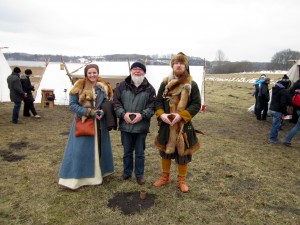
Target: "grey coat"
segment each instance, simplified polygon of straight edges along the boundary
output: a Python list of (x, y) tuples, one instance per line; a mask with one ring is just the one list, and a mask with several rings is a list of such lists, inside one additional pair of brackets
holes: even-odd
[(22, 84), (21, 83), (19, 74), (14, 72), (10, 75), (9, 75), (7, 79), (8, 87), (10, 90), (10, 98), (12, 102), (21, 102), (24, 98), (24, 94), (25, 94), (22, 88)]
[[(150, 125), (151, 118), (154, 114), (154, 102), (156, 98), (155, 88), (150, 84), (146, 78), (138, 88), (134, 86), (131, 80), (131, 76), (129, 76), (122, 82), (121, 82), (119, 86), (115, 89), (113, 99), (114, 108), (116, 115), (119, 119), (119, 129), (126, 132), (133, 133), (148, 133)], [(143, 118), (139, 123), (133, 124), (127, 124), (123, 118), (126, 112), (141, 113)]]

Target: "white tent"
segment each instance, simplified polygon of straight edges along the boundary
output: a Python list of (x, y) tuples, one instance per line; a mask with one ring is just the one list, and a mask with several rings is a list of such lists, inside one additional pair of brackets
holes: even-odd
[[(69, 92), (72, 86), (71, 82), (67, 74), (66, 70), (60, 70), (60, 63), (49, 63), (46, 69), (41, 82), (37, 91), (36, 101), (37, 103), (41, 102), (41, 89), (53, 89), (55, 96), (55, 104), (60, 105), (67, 105), (69, 101)], [(126, 78), (129, 74), (129, 67), (128, 62), (95, 62), (99, 67), (100, 72), (100, 76), (102, 77), (111, 84), (112, 88), (114, 88), (116, 83), (120, 82)], [(157, 92), (162, 81), (163, 77), (168, 76), (171, 71), (171, 66), (155, 66), (149, 65), (146, 67), (147, 71), (145, 76), (154, 87)], [(203, 66), (190, 66), (190, 71), (194, 79), (198, 84), (200, 90), (201, 96), (201, 102), (204, 106), (204, 89)], [(75, 78), (84, 78), (84, 65), (75, 63), (66, 64), (69, 73)]]
[(0, 47), (0, 75), (1, 79), (0, 88), (0, 102), (5, 102), (10, 101), (10, 92), (8, 88), (7, 79), (8, 76), (12, 73), (11, 69), (2, 52)]
[[(72, 63), (66, 64), (67, 68), (62, 68), (60, 63), (49, 63), (46, 68), (39, 86), (37, 92), (36, 99), (35, 103), (40, 103), (42, 98), (42, 89), (51, 89), (54, 91), (55, 99), (54, 104), (59, 105), (68, 105), (69, 101), (69, 93), (72, 87), (72, 84), (66, 70), (67, 69), (73, 78), (84, 78), (84, 64)], [(100, 69), (100, 75), (106, 80), (110, 82), (113, 88), (114, 88), (116, 81), (120, 81), (124, 79), (129, 73), (128, 66), (127, 62), (96, 62)]]
[(294, 62), (293, 66), (290, 69), (287, 74), (287, 75), (291, 81), (291, 85), (293, 85), (296, 81), (300, 79), (300, 73), (299, 69), (300, 65), (300, 60), (295, 60), (292, 62)]

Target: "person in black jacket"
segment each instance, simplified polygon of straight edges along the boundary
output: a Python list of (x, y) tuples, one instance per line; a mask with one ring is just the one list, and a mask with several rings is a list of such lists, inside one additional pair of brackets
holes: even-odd
[[(113, 98), (114, 109), (117, 117), (119, 118), (119, 129), (121, 132), (121, 141), (124, 149), (123, 162), (123, 173), (120, 179), (126, 180), (132, 177), (133, 167), (135, 167), (135, 171), (136, 180), (139, 185), (143, 185), (145, 182), (144, 173), (145, 151), (147, 133), (149, 133), (149, 130), (151, 118), (154, 114), (154, 104), (156, 97), (155, 89), (148, 81), (145, 77), (146, 69), (145, 65), (140, 62), (134, 62), (130, 68), (130, 75), (115, 88)], [(133, 161), (133, 153), (135, 150), (135, 161)]]
[(289, 95), (287, 91), (287, 86), (286, 82), (278, 81), (272, 89), (272, 95), (271, 102), (269, 110), (273, 118), (272, 123), (271, 131), (270, 132), (270, 136), (269, 140), (271, 144), (277, 144), (279, 143), (278, 136), (278, 131), (280, 130), (282, 118), (282, 115), (287, 115), (287, 106), (290, 105), (290, 99)]
[(27, 95), (24, 99), (24, 103), (23, 116), (26, 117), (30, 117), (30, 111), (32, 112), (33, 116), (33, 117), (37, 118), (41, 118), (40, 117), (37, 113), (34, 106), (34, 101), (35, 99), (33, 98), (32, 91), (34, 91), (34, 86), (31, 84), (30, 77), (32, 74), (32, 70), (28, 69), (25, 70), (25, 75), (21, 75), (20, 79), (21, 81), (22, 87), (25, 93), (27, 93)]
[(257, 120), (266, 120), (268, 109), (268, 103), (270, 99), (268, 98), (270, 98), (268, 86), (270, 82), (270, 78), (265, 78), (265, 81), (263, 82), (259, 85), (257, 85), (255, 93), (256, 97), (255, 112)]
[(15, 67), (11, 75), (9, 75), (7, 79), (8, 87), (10, 90), (10, 98), (13, 103), (14, 101), (14, 106), (12, 116), (12, 123), (17, 124), (21, 123), (21, 121), (19, 121), (19, 114), (23, 98), (26, 97), (26, 93), (23, 91), (20, 79), (21, 70), (19, 67)]

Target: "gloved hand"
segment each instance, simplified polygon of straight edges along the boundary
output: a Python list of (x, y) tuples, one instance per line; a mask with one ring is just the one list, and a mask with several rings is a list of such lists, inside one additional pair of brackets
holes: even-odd
[(94, 110), (94, 117), (99, 120), (104, 116), (104, 114), (103, 110)]

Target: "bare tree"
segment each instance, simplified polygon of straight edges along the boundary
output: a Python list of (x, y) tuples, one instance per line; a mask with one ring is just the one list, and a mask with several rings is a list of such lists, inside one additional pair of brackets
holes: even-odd
[(225, 55), (223, 51), (219, 49), (216, 54), (215, 61), (217, 61), (217, 65), (219, 66), (222, 65), (225, 60), (226, 60)]
[(286, 70), (290, 67), (289, 60), (299, 60), (300, 58), (300, 52), (294, 51), (293, 51), (290, 49), (285, 49), (287, 50), (283, 50), (274, 54), (271, 60), (272, 65), (273, 69), (279, 69)]

